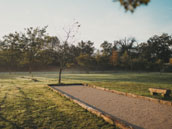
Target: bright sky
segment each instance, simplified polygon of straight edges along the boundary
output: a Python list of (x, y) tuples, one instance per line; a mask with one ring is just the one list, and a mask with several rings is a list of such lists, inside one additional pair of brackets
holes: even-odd
[(118, 2), (112, 2), (112, 0), (0, 0), (0, 37), (1, 37), (11, 32), (19, 31), (23, 31), (26, 27), (42, 27), (47, 25), (49, 26), (47, 30), (50, 35), (59, 35), (63, 36), (62, 32), (62, 28), (67, 25), (73, 23), (75, 18), (81, 25), (77, 38), (79, 40), (90, 40), (94, 42), (96, 47), (99, 47), (101, 43), (105, 40), (112, 42), (119, 39), (126, 37), (135, 37), (139, 42), (144, 41), (155, 34), (160, 34), (164, 32), (172, 34), (172, 0), (151, 0), (148, 6), (142, 6), (137, 9), (133, 14), (129, 12), (125, 12)]

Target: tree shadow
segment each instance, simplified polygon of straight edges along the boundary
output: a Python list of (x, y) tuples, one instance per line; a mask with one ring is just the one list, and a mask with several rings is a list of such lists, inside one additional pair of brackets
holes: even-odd
[(23, 88), (18, 87), (16, 88), (20, 91), (18, 92), (24, 97), (19, 97), (23, 99), (22, 104), (23, 104), (25, 109), (26, 109), (25, 116), (26, 114), (27, 118), (28, 119), (24, 120), (25, 127), (26, 126), (30, 128), (37, 128), (37, 125), (35, 125), (34, 120), (34, 119), (31, 114), (32, 114), (32, 109), (31, 109), (33, 106), (33, 100), (27, 96), (27, 94), (21, 89)]
[[(5, 104), (5, 102), (7, 98), (7, 92), (4, 97), (0, 103), (0, 120), (1, 120), (8, 123), (12, 126), (12, 128), (16, 129), (20, 129), (29, 128), (36, 129), (37, 127), (37, 126), (34, 122), (34, 118), (32, 116), (33, 100), (27, 96), (27, 94), (21, 89), (23, 88), (17, 87), (17, 90), (19, 90), (19, 93), (23, 96), (20, 96), (20, 101), (22, 101), (22, 105), (26, 111), (25, 111), (23, 120), (23, 124), (18, 124), (14, 121), (12, 121), (8, 119), (3, 116), (3, 110), (1, 109), (1, 105)], [(0, 125), (0, 128), (6, 128), (4, 127)]]
[(7, 93), (5, 93), (5, 95), (0, 103), (0, 112), (2, 110), (1, 107), (1, 105), (5, 104), (5, 100), (7, 99)]
[[(22, 129), (24, 128), (20, 127), (15, 123), (9, 120), (7, 120), (4, 116), (3, 118), (3, 114), (1, 112), (2, 111), (1, 107), (4, 103), (5, 105), (5, 102), (7, 98), (7, 92), (0, 103), (0, 117), (1, 120), (11, 124), (12, 125), (14, 129)], [(6, 128), (4, 127), (0, 125), (0, 128)]]

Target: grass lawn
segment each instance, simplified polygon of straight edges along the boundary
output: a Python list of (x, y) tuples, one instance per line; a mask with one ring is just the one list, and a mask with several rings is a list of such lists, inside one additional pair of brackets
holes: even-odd
[[(14, 129), (23, 128), (36, 128), (45, 129), (49, 128), (56, 129), (54, 128), (65, 129), (72, 129), (70, 128), (79, 129), (83, 128), (90, 129), (88, 128), (94, 129), (105, 128), (110, 129), (115, 127), (107, 123), (103, 120), (88, 112), (72, 102), (65, 98), (60, 96), (46, 87), (46, 84), (52, 84), (57, 83), (58, 76), (57, 72), (44, 72), (40, 73), (34, 73), (34, 78), (39, 81), (34, 81), (28, 73), (17, 73), (10, 75), (7, 73), (0, 73), (0, 128)], [(103, 87), (120, 91), (125, 92), (132, 93), (145, 96), (154, 97), (149, 94), (148, 88), (152, 87), (161, 88), (167, 88), (172, 90), (172, 73), (115, 73), (113, 74), (63, 74), (62, 79), (63, 83), (88, 83)], [(172, 101), (172, 93), (171, 96), (168, 100)], [(157, 98), (164, 99), (159, 96), (155, 97)]]
[(39, 81), (34, 81), (28, 74), (24, 73), (19, 73), (10, 75), (7, 73), (0, 73), (0, 129), (37, 129), (35, 128), (44, 129), (85, 129), (97, 129), (101, 128), (106, 129), (113, 129), (116, 127), (107, 123), (102, 119), (92, 114), (81, 108), (81, 107), (65, 98), (60, 96), (56, 93), (50, 90), (45, 84), (53, 83), (57, 81), (55, 73), (46, 73), (48, 74), (41, 73), (37, 73), (33, 76)]
[(124, 92), (131, 93), (139, 95), (145, 96), (172, 101), (172, 93), (171, 93), (169, 98), (164, 98), (160, 96), (162, 95), (154, 96), (150, 95), (150, 92), (147, 90), (150, 88), (162, 88), (171, 89), (172, 92), (172, 73), (161, 73), (163, 74), (157, 73), (116, 73), (114, 74), (93, 74), (71, 75), (63, 74), (64, 82), (71, 81), (83, 82), (110, 89)]
[[(131, 93), (139, 95), (145, 96), (162, 99), (164, 98), (159, 95), (157, 96), (152, 96), (148, 90), (148, 88), (164, 88), (171, 89), (172, 91), (172, 73), (127, 73), (115, 73), (113, 74), (63, 74), (63, 75), (62, 79), (63, 83), (87, 83), (106, 88), (119, 91)], [(50, 73), (46, 73), (42, 74), (38, 73), (35, 73), (35, 76), (39, 77), (40, 76), (44, 77), (49, 78), (53, 81), (51, 82), (57, 83), (58, 74), (54, 72)], [(172, 92), (170, 96), (170, 97), (165, 99), (166, 100), (172, 101)]]

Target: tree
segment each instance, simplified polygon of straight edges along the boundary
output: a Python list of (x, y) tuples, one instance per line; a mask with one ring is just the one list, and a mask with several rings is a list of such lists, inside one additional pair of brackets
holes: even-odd
[(107, 42), (109, 41), (105, 41), (99, 46), (103, 49), (102, 50), (101, 52), (102, 52), (104, 56), (108, 56), (109, 57), (112, 53), (112, 48), (113, 50), (112, 45), (112, 43)]
[(130, 61), (131, 61), (129, 56), (126, 50), (121, 57), (120, 59), (121, 63), (121, 66), (126, 69), (128, 69), (130, 66)]
[(146, 5), (151, 1), (149, 0), (113, 0), (114, 2), (119, 1), (121, 5), (122, 6), (123, 6), (126, 11), (129, 11), (134, 12), (134, 10), (138, 7), (142, 5)]
[(130, 54), (136, 50), (133, 49), (135, 49), (134, 45), (136, 42), (135, 38), (131, 38), (133, 37), (129, 38), (125, 38), (120, 40), (114, 41), (114, 47), (117, 51), (118, 49), (118, 51), (120, 55), (124, 54), (124, 52), (126, 52), (130, 55), (132, 55)]
[(109, 41), (105, 41), (99, 46), (102, 48), (101, 53), (101, 55), (99, 59), (100, 60), (99, 63), (103, 69), (107, 69), (106, 70), (110, 68), (111, 65), (110, 58), (112, 55), (112, 51), (115, 50), (117, 50), (113, 48), (112, 43), (107, 42)]
[(77, 46), (80, 54), (88, 54), (90, 56), (93, 54), (95, 49), (93, 45), (94, 45), (94, 43), (90, 41), (84, 42), (85, 41), (80, 41), (82, 42), (79, 42)]
[(76, 32), (77, 34), (79, 27), (80, 29), (80, 25), (79, 22), (74, 22), (73, 24), (66, 28), (63, 28), (64, 31), (66, 35), (65, 40), (61, 39), (60, 43), (57, 48), (58, 48), (57, 51), (58, 51), (59, 63), (60, 64), (59, 69), (59, 79), (58, 83), (61, 84), (61, 78), (62, 72), (66, 67), (70, 67), (73, 63), (72, 64), (72, 59), (70, 58), (71, 52), (70, 50), (71, 48), (72, 39), (76, 36)]
[(36, 60), (39, 65), (39, 69), (41, 65), (42, 66), (45, 67), (46, 66), (47, 67), (53, 65), (58, 65), (58, 61), (57, 58), (58, 60), (57, 53), (57, 52), (51, 49), (47, 49), (40, 51), (36, 57)]
[(82, 54), (81, 52), (80, 57), (79, 55), (76, 59), (78, 64), (87, 70), (87, 73), (89, 73), (89, 71), (93, 65), (92, 66), (93, 62), (93, 59), (94, 61), (93, 57), (92, 57), (88, 54)]
[(9, 72), (11, 73), (12, 69), (15, 69), (13, 68), (18, 66), (16, 65), (20, 63), (19, 62), (20, 56), (19, 58), (20, 52), (20, 47), (19, 49), (20, 41), (20, 34), (16, 32), (14, 34), (12, 33), (8, 34), (10, 35), (5, 35), (3, 38), (3, 44), (1, 48), (3, 51), (4, 56), (3, 57), (5, 64), (7, 64)]
[(162, 69), (159, 67), (163, 67), (162, 63), (168, 63), (170, 58), (171, 56), (172, 58), (172, 48), (171, 50), (172, 44), (172, 37), (167, 34), (163, 34), (159, 36), (157, 35), (152, 36), (154, 37), (149, 38), (147, 42), (146, 43), (142, 43), (137, 46), (138, 50), (138, 54), (141, 59), (146, 60), (147, 60), (147, 64), (145, 65), (149, 70), (153, 70)]
[(49, 35), (45, 36), (45, 40), (46, 42), (45, 43), (47, 44), (44, 45), (47, 49), (54, 50), (56, 51), (58, 48), (59, 43), (60, 45), (60, 41), (58, 37), (56, 36), (47, 36)]
[(138, 57), (132, 59), (131, 61), (133, 66), (132, 69), (135, 70), (139, 70), (143, 71), (148, 69), (149, 68), (148, 64), (149, 65), (148, 61), (146, 61), (148, 60), (141, 57), (140, 58), (138, 54)]
[(57, 66), (58, 65), (59, 65), (58, 51), (60, 43), (60, 42), (59, 38), (55, 36), (51, 36), (47, 35), (46, 37), (45, 35), (45, 41), (44, 50), (40, 51), (38, 55), (39, 61), (43, 63), (43, 65), (52, 65), (52, 64)]
[(147, 48), (149, 51), (150, 56), (149, 54), (150, 58), (151, 56), (151, 60), (155, 61), (161, 59), (163, 62), (168, 63), (170, 58), (172, 55), (172, 48), (171, 50), (172, 44), (172, 36), (168, 36), (170, 35), (163, 33), (165, 34), (159, 35), (161, 36), (156, 35), (148, 39), (147, 44), (148, 44)]
[(5, 57), (4, 46), (4, 42), (0, 40), (0, 68), (4, 68), (6, 65), (5, 59), (6, 61)]
[(112, 56), (110, 57), (110, 61), (113, 66), (117, 66), (119, 62), (119, 58), (118, 60), (119, 56), (118, 58), (118, 52), (114, 50), (112, 52)]
[(44, 43), (46, 35), (46, 30), (47, 26), (46, 26), (42, 28), (36, 27), (38, 28), (32, 28), (32, 27), (25, 29), (26, 32), (22, 34), (22, 41), (21, 48), (24, 55), (24, 57), (21, 63), (24, 64), (28, 64), (29, 69), (29, 73), (32, 73), (33, 66), (34, 66), (36, 61), (36, 57), (41, 50), (43, 50)]
[(169, 59), (169, 64), (171, 64), (172, 66), (172, 58)]

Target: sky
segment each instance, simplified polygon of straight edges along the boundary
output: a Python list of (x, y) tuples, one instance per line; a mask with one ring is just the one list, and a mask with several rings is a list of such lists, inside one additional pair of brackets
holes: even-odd
[(4, 37), (3, 36), (16, 31), (19, 32), (23, 32), (24, 28), (33, 27), (43, 27), (48, 25), (47, 31), (50, 35), (59, 37), (64, 38), (65, 34), (64, 33), (63, 28), (71, 24), (75, 21), (78, 21), (81, 25), (79, 32), (75, 35), (77, 36), (76, 41), (83, 40), (85, 41), (90, 40), (94, 42), (96, 47), (99, 47), (101, 43), (106, 40), (110, 42), (124, 38), (135, 37), (138, 42), (143, 42), (155, 34), (159, 35), (163, 33), (167, 33), (172, 34), (172, 0), (153, 0), (146, 6), (142, 6), (137, 8), (134, 13), (127, 12), (120, 6), (119, 2), (112, 2), (112, 0), (0, 0), (0, 38)]

